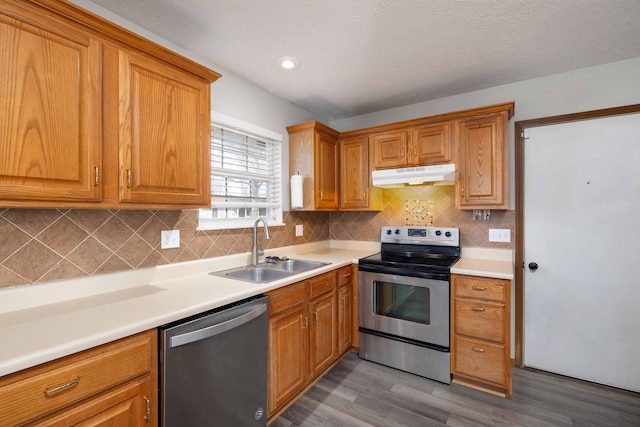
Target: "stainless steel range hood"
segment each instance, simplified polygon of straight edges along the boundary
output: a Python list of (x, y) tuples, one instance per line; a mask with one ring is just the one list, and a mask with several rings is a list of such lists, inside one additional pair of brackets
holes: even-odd
[(419, 185), (432, 183), (435, 185), (455, 185), (455, 164), (442, 164), (444, 165), (424, 166), (396, 169), (380, 170), (372, 171), (372, 186), (386, 188), (398, 188), (410, 185)]

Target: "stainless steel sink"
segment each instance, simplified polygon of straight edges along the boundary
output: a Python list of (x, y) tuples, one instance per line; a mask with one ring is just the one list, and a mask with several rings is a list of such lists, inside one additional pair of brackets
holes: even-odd
[(265, 267), (256, 267), (248, 266), (225, 273), (225, 276), (241, 280), (258, 283), (262, 283), (280, 279), (287, 277), (291, 275), (288, 271)]
[(264, 283), (284, 278), (330, 264), (329, 263), (291, 259), (287, 259), (271, 263), (262, 263), (256, 266), (244, 266), (210, 273), (208, 274), (224, 277), (255, 283)]
[(317, 268), (328, 264), (321, 262), (300, 260), (294, 259), (289, 259), (287, 260), (281, 261), (271, 264), (275, 268), (291, 272), (295, 274)]

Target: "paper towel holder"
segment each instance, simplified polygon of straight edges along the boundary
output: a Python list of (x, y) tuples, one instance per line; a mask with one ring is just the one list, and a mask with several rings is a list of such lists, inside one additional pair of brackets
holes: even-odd
[[(303, 209), (304, 205), (303, 192), (302, 177), (299, 171), (296, 171), (295, 174), (291, 178), (291, 209)], [(294, 181), (294, 177), (296, 178)]]

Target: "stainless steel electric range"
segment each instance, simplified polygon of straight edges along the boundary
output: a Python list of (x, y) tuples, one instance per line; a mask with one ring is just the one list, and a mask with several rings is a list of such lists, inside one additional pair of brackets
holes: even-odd
[(451, 380), (450, 373), (450, 267), (460, 258), (459, 232), (458, 228), (421, 227), (381, 227), (381, 252), (359, 260), (359, 354), (362, 358), (449, 384)]

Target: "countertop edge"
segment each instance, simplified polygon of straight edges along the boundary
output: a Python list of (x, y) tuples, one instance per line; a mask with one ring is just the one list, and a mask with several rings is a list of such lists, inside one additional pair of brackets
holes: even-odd
[[(18, 310), (11, 310), (6, 303), (0, 310), (0, 319), (5, 320), (0, 326), (0, 333), (17, 347), (0, 355), (0, 376), (4, 376), (166, 324), (189, 316), (220, 307), (245, 298), (263, 293), (357, 262), (359, 258), (378, 252), (380, 247), (369, 243), (357, 250), (357, 242), (337, 243), (328, 241), (321, 244), (314, 244), (297, 247), (280, 248), (266, 252), (295, 258), (330, 262), (325, 266), (283, 279), (268, 283), (256, 284), (212, 276), (207, 272), (229, 268), (231, 264), (219, 259), (204, 265), (179, 266), (180, 274), (173, 272), (163, 275), (161, 269), (146, 269), (132, 273), (133, 280), (127, 275), (115, 273), (97, 278), (85, 278), (90, 282), (102, 284), (104, 288), (88, 293), (82, 291), (74, 297), (73, 292), (66, 291), (63, 298), (44, 305), (45, 298), (36, 298), (42, 305), (17, 304)], [(105, 305), (94, 303), (99, 299), (120, 296), (144, 287), (153, 288), (153, 293)], [(20, 295), (29, 296), (38, 291), (45, 291), (48, 285), (44, 284), (39, 287), (11, 288), (5, 293), (19, 303)], [(136, 315), (137, 310), (145, 312), (144, 305), (158, 304), (152, 315)], [(77, 313), (62, 312), (62, 308), (71, 304), (80, 305)], [(246, 253), (232, 256), (234, 264), (243, 265)], [(67, 282), (80, 290), (83, 282), (80, 278)], [(58, 339), (49, 335), (56, 332), (56, 327), (70, 329), (60, 334)], [(53, 287), (46, 292), (60, 291), (60, 284), (52, 283)], [(51, 322), (43, 313), (49, 311), (55, 313)], [(209, 283), (215, 280), (216, 291), (212, 294)], [(89, 300), (93, 305), (81, 306)], [(108, 276), (119, 280), (104, 280)], [(32, 337), (34, 329), (40, 333)]]

